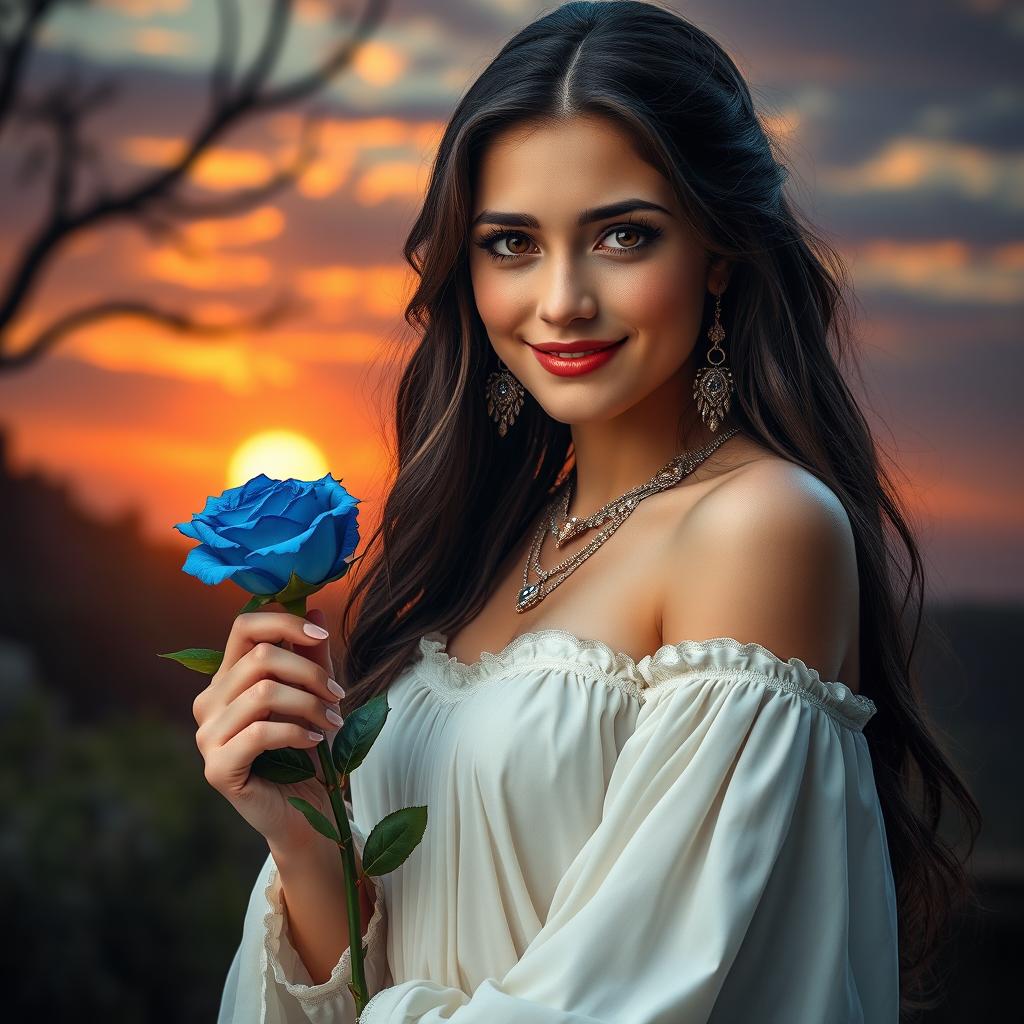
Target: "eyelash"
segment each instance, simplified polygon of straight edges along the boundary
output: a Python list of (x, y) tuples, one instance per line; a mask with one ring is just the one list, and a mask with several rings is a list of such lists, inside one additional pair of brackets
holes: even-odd
[[(640, 229), (638, 233), (645, 239), (642, 243), (628, 248), (610, 249), (611, 252), (628, 255), (647, 248), (662, 234), (662, 229), (645, 218), (639, 216), (633, 221), (616, 225), (604, 232), (602, 238), (616, 231)], [(503, 262), (509, 260), (517, 260), (528, 254), (524, 253), (507, 255), (493, 252), (492, 246), (498, 239), (506, 237), (529, 237), (522, 232), (496, 229), (476, 240), (475, 244), (485, 251), (494, 261)]]

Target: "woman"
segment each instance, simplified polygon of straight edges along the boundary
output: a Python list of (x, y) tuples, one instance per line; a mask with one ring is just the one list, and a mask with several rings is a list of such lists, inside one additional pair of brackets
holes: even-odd
[[(918, 1002), (943, 920), (966, 881), (962, 865), (936, 835), (940, 806), (950, 796), (977, 828), (977, 807), (927, 730), (914, 694), (885, 530), (895, 531), (911, 559), (903, 607), (915, 581), (920, 622), (921, 560), (837, 363), (849, 334), (838, 256), (799, 222), (782, 189), (785, 176), (736, 66), (711, 38), (672, 12), (642, 2), (567, 3), (513, 37), (467, 92), (444, 132), (423, 208), (404, 250), (421, 280), (406, 315), (423, 333), (402, 377), (397, 404), (398, 472), (376, 535), (380, 554), (355, 584), (345, 616), (345, 713), (386, 690), (391, 713), (369, 756), (351, 778), (351, 814), (358, 852), (374, 823), (400, 806), (427, 805), (428, 830), (407, 861), (363, 893), (368, 1003), (363, 1024), (641, 1024), (891, 1022)], [(261, 749), (305, 745), (308, 724), (331, 731), (328, 641), (309, 638), (285, 612), (238, 616), (220, 670), (196, 705), (208, 777), (268, 839), (270, 855), (256, 883), (222, 999), (220, 1022), (355, 1021), (338, 852), (247, 769)], [(919, 812), (909, 796), (914, 771), (928, 800)], [(280, 686), (249, 690), (270, 673)]]

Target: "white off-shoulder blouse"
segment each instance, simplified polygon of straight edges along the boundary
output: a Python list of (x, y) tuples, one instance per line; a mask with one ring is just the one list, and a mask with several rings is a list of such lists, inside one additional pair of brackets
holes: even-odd
[[(387, 690), (391, 711), (371, 751), (351, 777), (353, 835), (361, 855), (366, 836), (383, 816), (403, 806), (427, 805), (428, 822), (422, 841), (397, 870), (373, 880), (376, 903), (367, 934), (366, 976), (371, 997), (359, 1024), (896, 1024), (898, 1017), (897, 900), (864, 727), (877, 707), (840, 682), (826, 681), (797, 657), (784, 662), (763, 646), (726, 637), (668, 644), (640, 660), (556, 628), (521, 634), (502, 651), (467, 665), (448, 655), (444, 633), (426, 633), (413, 660)], [(315, 985), (291, 944), (275, 865), (269, 856), (256, 881), (222, 996), (218, 1024), (356, 1024), (348, 949), (324, 983)]]

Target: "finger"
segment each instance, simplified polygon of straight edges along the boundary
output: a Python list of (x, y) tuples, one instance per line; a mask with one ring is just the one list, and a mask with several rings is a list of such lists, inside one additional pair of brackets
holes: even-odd
[(232, 625), (225, 649), (222, 667), (230, 667), (262, 641), (277, 645), (282, 640), (288, 641), (299, 650), (321, 643), (321, 638), (307, 634), (302, 628), (308, 623), (304, 618), (288, 612), (253, 611), (238, 613)]
[(241, 788), (248, 776), (252, 762), (264, 751), (289, 747), (308, 749), (316, 746), (320, 738), (313, 739), (305, 726), (261, 720), (248, 725), (211, 754), (206, 763), (206, 779), (216, 788), (223, 790), (229, 788)]
[[(298, 652), (324, 669), (331, 678), (335, 678), (333, 667), (333, 661), (330, 646), (330, 637), (303, 648)], [(326, 628), (326, 616), (322, 609), (317, 608), (307, 610), (307, 618), (317, 625)]]
[(271, 678), (260, 680), (229, 703), (218, 716), (201, 726), (197, 734), (197, 743), (215, 747), (224, 745), (230, 738), (255, 721), (262, 720), (282, 721), (323, 732), (338, 728), (340, 723), (332, 720), (328, 711), (340, 718), (340, 709), (336, 703), (326, 703), (316, 695)]
[(273, 678), (289, 685), (309, 692), (327, 703), (335, 703), (341, 695), (333, 692), (330, 687), (330, 677), (323, 668), (296, 652), (286, 651), (268, 642), (261, 642), (239, 661), (221, 682), (220, 693), (225, 704), (233, 700), (264, 678)]

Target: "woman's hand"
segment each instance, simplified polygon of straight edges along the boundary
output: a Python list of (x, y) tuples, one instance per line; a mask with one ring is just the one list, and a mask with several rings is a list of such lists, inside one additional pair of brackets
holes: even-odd
[[(308, 621), (320, 626), (325, 618), (319, 610), (310, 610), (307, 620), (287, 612), (254, 611), (238, 614), (233, 623), (220, 667), (193, 703), (193, 714), (198, 726), (196, 741), (205, 761), (205, 777), (268, 842), (271, 850), (294, 852), (322, 838), (287, 798), (301, 796), (332, 820), (331, 804), (321, 783), (323, 778), (310, 729), (320, 732), (331, 742), (341, 726), (327, 718), (327, 708), (339, 716), (338, 696), (327, 685), (334, 672), (328, 640), (311, 637), (302, 629)], [(309, 750), (319, 781), (312, 779), (300, 783), (278, 784), (251, 773), (252, 762), (263, 751), (287, 747)]]

